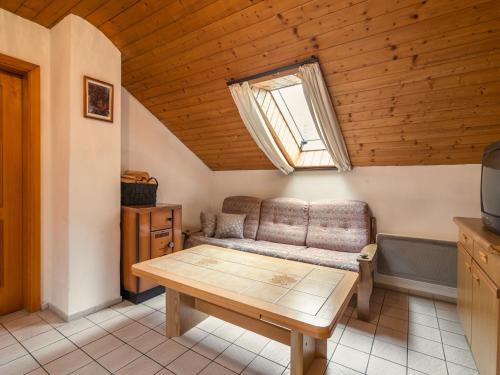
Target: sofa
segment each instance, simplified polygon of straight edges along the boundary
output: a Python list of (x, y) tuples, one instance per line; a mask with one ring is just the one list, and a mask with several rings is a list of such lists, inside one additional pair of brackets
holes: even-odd
[(369, 207), (365, 202), (350, 200), (341, 201), (325, 200), (308, 202), (303, 200), (291, 198), (274, 198), (262, 200), (255, 197), (239, 196), (225, 198), (222, 208), (223, 213), (246, 214), (242, 238), (225, 238), (205, 237), (202, 232), (192, 233), (186, 239), (185, 244), (186, 248), (207, 244), (253, 253), (358, 272), (360, 276), (358, 283), (357, 299), (358, 319), (369, 320), (369, 304), (373, 286), (373, 276), (376, 265), (376, 251), (374, 223)]

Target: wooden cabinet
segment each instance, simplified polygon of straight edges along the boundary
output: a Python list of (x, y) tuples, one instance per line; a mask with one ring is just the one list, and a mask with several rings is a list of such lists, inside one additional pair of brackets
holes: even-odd
[(458, 260), (457, 269), (457, 307), (460, 319), (464, 328), (465, 334), (470, 344), (477, 365), (481, 375), (500, 375), (500, 236), (494, 234), (484, 228), (480, 219), (466, 218), (454, 218), (455, 223), (459, 226)]
[(169, 254), (174, 251), (182, 251), (182, 211), (180, 205), (172, 204), (157, 204), (153, 206), (122, 206), (121, 221), (121, 288), (123, 297), (135, 303), (139, 303), (164, 292), (164, 288), (149, 280), (136, 277), (131, 273), (131, 266), (136, 263)]

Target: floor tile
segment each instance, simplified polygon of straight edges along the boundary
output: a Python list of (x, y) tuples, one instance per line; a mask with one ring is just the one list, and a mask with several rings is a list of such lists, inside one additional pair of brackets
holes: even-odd
[(188, 348), (191, 348), (208, 335), (208, 333), (202, 330), (195, 327), (186, 332), (181, 336), (173, 338), (173, 340), (174, 340), (180, 344)]
[(375, 339), (373, 345), (372, 349), (371, 354), (376, 356), (396, 363), (402, 365), (407, 366), (407, 349), (403, 347), (391, 344), (387, 342), (381, 340)]
[(369, 356), (368, 354), (359, 351), (342, 345), (338, 345), (332, 358), (333, 362), (349, 368), (364, 374), (366, 370), (368, 362)]
[[(214, 359), (221, 353), (229, 347), (230, 343), (216, 336), (210, 334), (194, 346), (192, 350), (210, 359)], [(248, 350), (250, 349), (244, 348)]]
[(130, 346), (125, 344), (99, 358), (97, 361), (105, 368), (109, 371), (113, 373), (130, 363), (141, 356), (141, 353), (136, 350)]
[(210, 363), (210, 360), (193, 351), (189, 350), (168, 365), (167, 369), (177, 374), (190, 375), (194, 375), (198, 373), (205, 367)]
[(0, 366), (0, 374), (5, 375), (12, 375), (25, 374), (39, 368), (39, 364), (35, 361), (31, 355), (26, 354), (13, 360), (7, 363)]
[(23, 315), (20, 317), (15, 318), (11, 319), (5, 318), (8, 320), (4, 322), (3, 323), (4, 327), (11, 332), (14, 332), (18, 330), (33, 324), (38, 323), (43, 323), (44, 321), (36, 314), (26, 314), (28, 315)]
[(145, 375), (151, 375), (155, 374), (163, 368), (160, 365), (149, 358), (145, 356), (142, 356), (127, 365), (116, 372), (116, 374), (125, 375), (138, 375), (136, 374)]
[(78, 349), (61, 357), (54, 361), (44, 366), (48, 373), (52, 375), (58, 375), (69, 374), (74, 371), (83, 367), (93, 361), (90, 357), (81, 350)]
[(82, 331), (91, 327), (95, 325), (90, 321), (85, 318), (80, 318), (57, 327), (57, 330), (66, 336), (69, 336)]
[(126, 342), (131, 340), (151, 330), (147, 327), (139, 323), (135, 322), (133, 323), (113, 332), (113, 335), (121, 339), (121, 340)]
[(229, 347), (215, 359), (216, 362), (234, 372), (239, 373), (257, 356), (255, 354), (240, 347), (233, 344)]
[(257, 354), (270, 342), (270, 339), (266, 337), (251, 331), (247, 331), (235, 341), (235, 344)]
[(20, 345), (21, 344), (15, 343), (11, 345), (4, 348), (0, 350), (0, 365), (4, 365), (11, 361), (12, 361), (25, 355), (29, 353)]
[(200, 375), (232, 375), (236, 374), (236, 373), (214, 362), (212, 362), (200, 372)]
[(86, 318), (96, 324), (101, 323), (112, 318), (119, 316), (118, 312), (110, 308), (107, 308), (87, 316)]
[(10, 333), (9, 333), (7, 333), (0, 336), (0, 349), (10, 346), (18, 342), (17, 341)]
[(346, 329), (352, 331), (356, 333), (370, 336), (374, 336), (374, 335), (376, 331), (376, 325), (371, 323), (365, 322), (357, 319), (351, 318), (348, 323), (346, 327)]
[(87, 344), (97, 340), (107, 335), (109, 333), (97, 325), (67, 337), (70, 340), (78, 346), (81, 347)]
[(458, 334), (464, 335), (464, 332), (462, 327), (460, 323), (459, 322), (455, 322), (443, 319), (438, 319), (439, 327), (442, 331), (446, 331)]
[(84, 366), (72, 373), (72, 375), (100, 375), (111, 374), (107, 370), (103, 368), (100, 364), (94, 361), (93, 361), (88, 364)]
[(373, 341), (373, 337), (353, 332), (346, 329), (341, 338), (340, 343), (341, 344), (349, 347), (369, 354), (370, 353)]
[(53, 329), (49, 324), (41, 320), (41, 321), (21, 328), (14, 331), (12, 331), (12, 335), (19, 341), (23, 341)]
[(476, 370), (458, 365), (451, 362), (447, 362), (448, 374), (451, 375), (479, 375), (479, 372)]
[(446, 361), (452, 362), (459, 365), (473, 369), (476, 369), (475, 361), (474, 360), (472, 354), (469, 350), (465, 350), (447, 345), (443, 345)]
[(382, 374), (387, 375), (406, 375), (406, 367), (374, 356), (370, 356), (366, 373), (368, 375), (378, 375)]
[(166, 302), (166, 298), (164, 294), (157, 296), (144, 302), (143, 304), (154, 309), (156, 309), (158, 310), (165, 306)]
[(435, 316), (423, 314), (411, 311), (410, 310), (409, 317), (409, 321), (415, 323), (423, 325), (434, 328), (439, 328), (438, 321), (437, 317)]
[(189, 349), (181, 345), (174, 341), (170, 339), (159, 345), (152, 350), (147, 353), (147, 356), (164, 366), (166, 366), (169, 364)]
[(412, 335), (408, 335), (408, 349), (424, 354), (425, 354), (445, 360), (444, 359), (443, 345), (439, 342), (434, 341), (426, 339), (422, 337)]
[(51, 329), (51, 330), (43, 333), (39, 335), (33, 337), (25, 341), (21, 344), (29, 351), (33, 351), (37, 350), (54, 343), (64, 338), (64, 336), (55, 329)]
[(57, 327), (66, 323), (64, 320), (52, 311), (48, 309), (47, 309), (37, 312), (37, 315), (42, 319), (54, 327)]
[(244, 370), (242, 373), (244, 375), (278, 375), (282, 374), (285, 369), (286, 368), (273, 362), (269, 360), (259, 356), (257, 356)]
[(404, 320), (399, 319), (385, 315), (381, 315), (378, 325), (384, 327), (399, 331), (406, 333), (408, 332), (408, 322)]
[(125, 311), (123, 314), (134, 320), (139, 320), (154, 312), (155, 312), (155, 310), (147, 306), (143, 305), (137, 305), (137, 306), (131, 309)]
[(126, 316), (122, 315), (120, 315), (115, 317), (99, 323), (99, 326), (109, 332), (113, 332), (133, 323), (134, 323), (134, 321)]
[(19, 311), (8, 314), (1, 316), (0, 317), (0, 323), (5, 324), (11, 321), (16, 320), (29, 315), (30, 314), (26, 311), (24, 310), (19, 310)]
[(466, 339), (464, 335), (457, 334), (445, 331), (441, 331), (441, 336), (444, 344), (462, 349), (467, 350), (469, 350), (469, 346)]
[(201, 329), (207, 332), (211, 333), (225, 323), (224, 321), (215, 317), (210, 316), (202, 322), (197, 325), (197, 328)]
[(438, 342), (442, 342), (441, 338), (440, 331), (437, 329), (430, 327), (424, 326), (419, 324), (411, 323), (410, 321), (409, 328), (409, 334), (421, 337)]
[(447, 370), (445, 362), (443, 360), (410, 350), (408, 352), (408, 367), (415, 370), (419, 371), (425, 374), (432, 375), (447, 375)]
[(88, 355), (95, 359), (99, 358), (125, 344), (122, 341), (113, 336), (108, 334), (108, 335), (91, 343), (84, 346), (82, 348)]
[(291, 351), (289, 346), (275, 341), (270, 341), (264, 348), (259, 355), (263, 357), (273, 361), (285, 367), (289, 364), (291, 355)]
[(153, 328), (165, 322), (166, 317), (164, 313), (157, 311), (156, 311), (152, 313), (139, 320), (139, 324), (140, 323), (150, 328)]
[(48, 374), (46, 370), (41, 367), (39, 367), (27, 373), (27, 375), (46, 375)]
[(212, 333), (217, 336), (225, 340), (230, 342), (234, 342), (240, 336), (245, 332), (245, 329), (229, 323), (224, 323), (223, 325), (213, 331)]
[(142, 335), (128, 342), (129, 346), (130, 345), (142, 353), (146, 353), (167, 340), (165, 336), (158, 333), (152, 330), (150, 330)]
[(384, 327), (379, 325), (376, 332), (375, 339), (381, 340), (388, 343), (407, 348), (407, 334), (404, 332)]
[(65, 338), (59, 340), (38, 350), (32, 352), (32, 354), (38, 362), (44, 365), (75, 350), (78, 349), (72, 342)]
[(122, 314), (131, 309), (137, 306), (133, 303), (127, 300), (123, 300), (123, 301), (110, 307), (112, 309)]
[(337, 363), (329, 362), (328, 366), (324, 375), (360, 375), (363, 374), (354, 370), (338, 364)]
[(403, 320), (408, 320), (409, 313), (408, 310), (399, 308), (395, 306), (390, 305), (386, 305), (385, 302), (382, 308), (381, 315), (384, 315), (392, 317)]

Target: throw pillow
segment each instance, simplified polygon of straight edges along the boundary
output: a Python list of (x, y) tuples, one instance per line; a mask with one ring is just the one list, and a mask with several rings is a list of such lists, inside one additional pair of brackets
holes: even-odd
[(244, 238), (243, 234), (244, 222), (247, 214), (232, 214), (222, 213), (217, 216), (217, 225), (215, 235), (216, 238)]
[(215, 233), (217, 220), (217, 215), (213, 213), (204, 212), (200, 212), (200, 219), (202, 230), (203, 233), (205, 237), (213, 237)]

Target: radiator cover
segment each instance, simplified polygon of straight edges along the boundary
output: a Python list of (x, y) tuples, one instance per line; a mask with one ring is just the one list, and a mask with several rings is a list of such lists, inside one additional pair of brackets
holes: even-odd
[(447, 286), (456, 287), (457, 271), (457, 247), (456, 242), (407, 237), (387, 234), (377, 234), (378, 251), (378, 264), (377, 271), (381, 274)]

